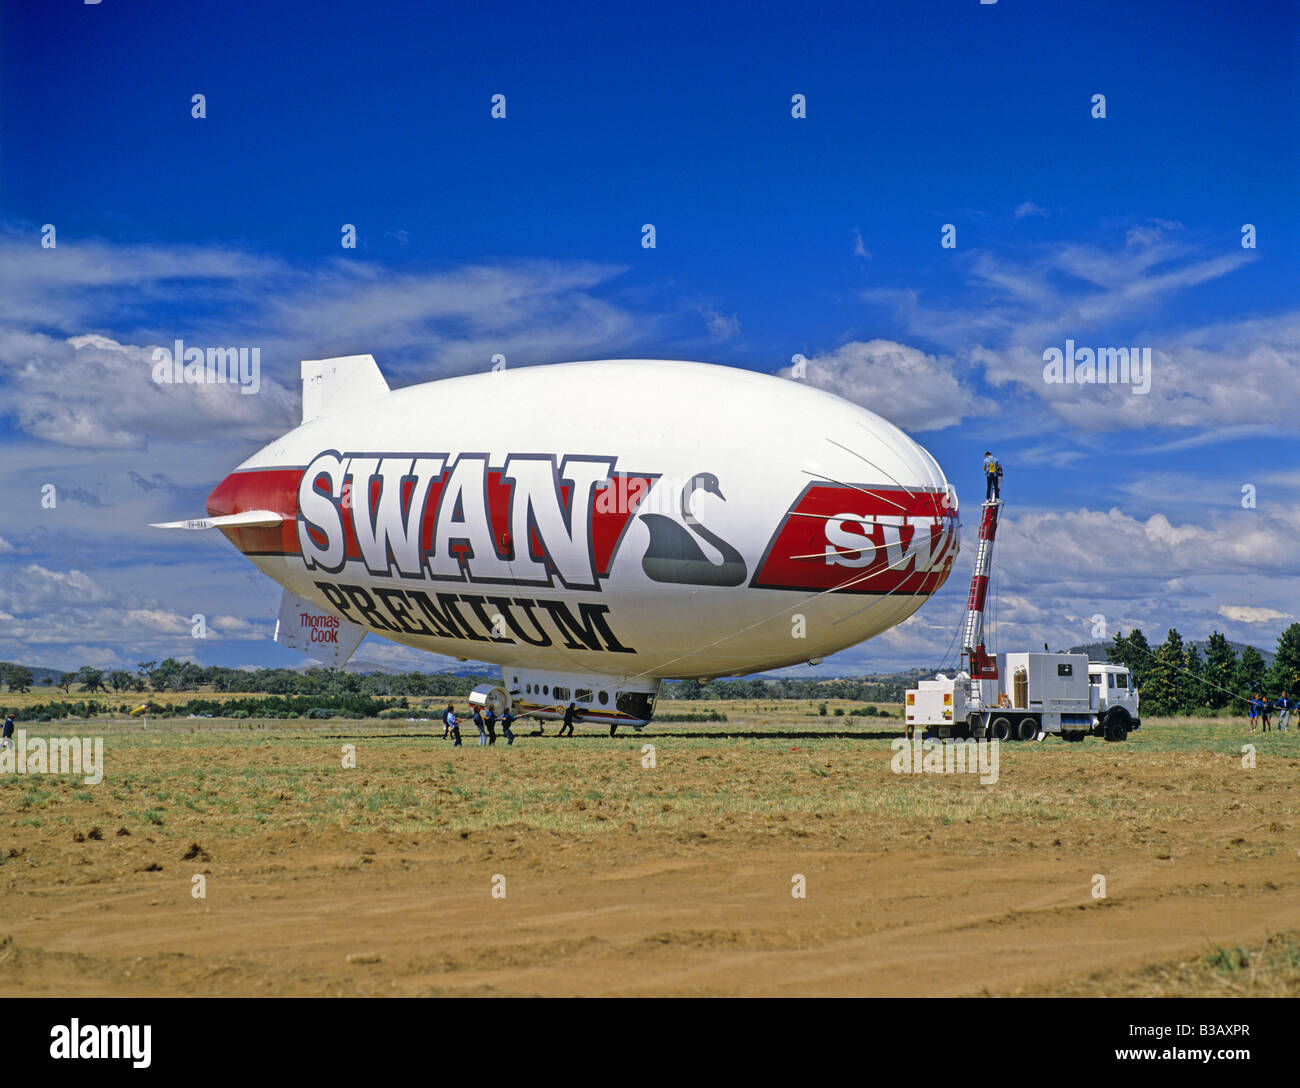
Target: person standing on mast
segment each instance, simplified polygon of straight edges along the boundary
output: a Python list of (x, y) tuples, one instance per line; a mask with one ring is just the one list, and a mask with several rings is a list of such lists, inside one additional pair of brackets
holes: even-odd
[(986, 451), (984, 456), (983, 469), (986, 479), (986, 502), (996, 499), (1000, 501), (1000, 485), (1002, 474), (1002, 468), (999, 461), (992, 455), (990, 451)]

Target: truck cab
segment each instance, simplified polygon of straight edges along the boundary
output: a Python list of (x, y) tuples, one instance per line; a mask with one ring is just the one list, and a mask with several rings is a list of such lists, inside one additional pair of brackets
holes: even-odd
[(1129, 670), (1123, 666), (1101, 663), (1090, 663), (1088, 668), (1091, 706), (1103, 719), (1111, 708), (1121, 707), (1135, 723), (1139, 718), (1139, 698)]

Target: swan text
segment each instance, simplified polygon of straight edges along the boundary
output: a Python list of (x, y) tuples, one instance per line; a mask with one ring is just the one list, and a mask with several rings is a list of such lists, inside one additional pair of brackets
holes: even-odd
[(297, 543), (308, 569), (338, 574), (349, 561), (359, 561), (371, 575), (455, 582), (490, 583), (599, 590), (638, 504), (658, 477), (652, 474), (615, 472), (615, 457), (602, 456), (509, 454), (501, 467), (492, 467), (484, 453), (403, 455), (326, 451), (312, 459), (297, 484)]

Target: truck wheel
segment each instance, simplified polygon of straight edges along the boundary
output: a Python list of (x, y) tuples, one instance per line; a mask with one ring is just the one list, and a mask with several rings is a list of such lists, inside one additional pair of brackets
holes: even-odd
[(992, 738), (1001, 742), (1009, 740), (1012, 734), (1012, 728), (1010, 720), (1005, 717), (997, 717), (991, 722), (990, 731)]
[(1026, 742), (1033, 740), (1038, 732), (1038, 724), (1036, 720), (1030, 717), (1024, 717), (1018, 723), (1016, 736), (1018, 740)]
[(1121, 742), (1126, 740), (1129, 730), (1130, 718), (1126, 711), (1121, 708), (1115, 708), (1107, 714), (1104, 724), (1104, 739), (1109, 742)]

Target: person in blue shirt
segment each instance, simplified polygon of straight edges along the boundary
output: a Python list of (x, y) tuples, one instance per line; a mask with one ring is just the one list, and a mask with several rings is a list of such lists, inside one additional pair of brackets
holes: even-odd
[(1253, 695), (1248, 702), (1248, 714), (1251, 734), (1256, 733), (1259, 713), (1259, 695)]
[(983, 469), (986, 479), (986, 502), (995, 499), (1000, 499), (1000, 481), (1002, 474), (1002, 469), (1000, 464), (990, 451), (986, 451), (983, 464)]
[(484, 721), (487, 732), (489, 746), (494, 745), (496, 741), (496, 725), (497, 719), (492, 707), (489, 705), (485, 707)]
[(1262, 720), (1262, 732), (1270, 731), (1270, 723), (1272, 706), (1268, 701), (1266, 696), (1261, 693), (1258, 697), (1259, 703), (1259, 713)]
[(1289, 723), (1291, 712), (1294, 707), (1294, 701), (1289, 699), (1288, 693), (1284, 691), (1276, 702), (1276, 708), (1280, 711), (1279, 718), (1278, 731), (1289, 731)]
[(512, 745), (515, 738), (510, 727), (515, 717), (508, 708), (500, 719), (503, 735), (505, 736), (508, 745)]
[(444, 730), (443, 739), (446, 739), (449, 733), (453, 736), (454, 740), (453, 746), (461, 746), (462, 743), (458, 720), (454, 714), (453, 705), (449, 703), (443, 716), (444, 726)]

